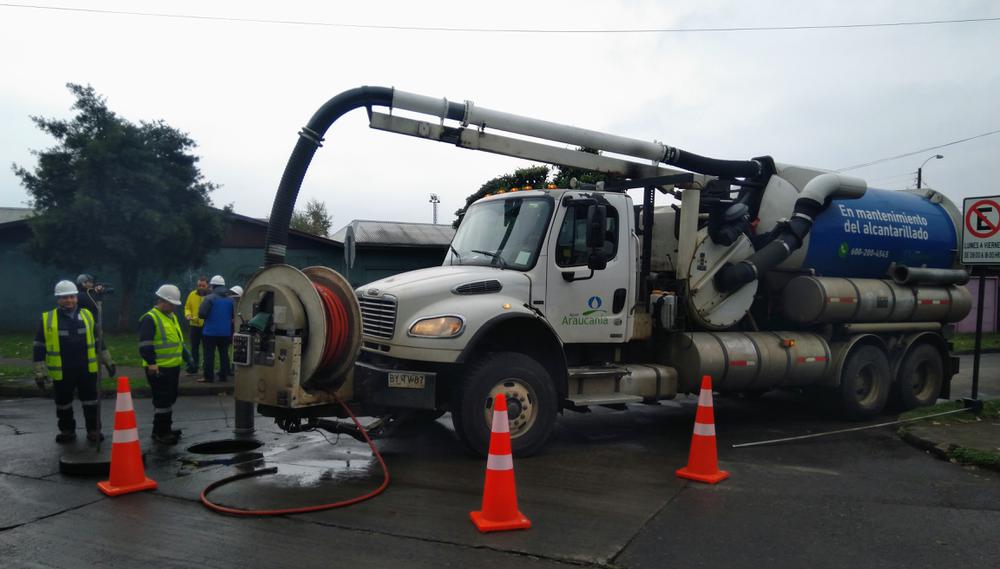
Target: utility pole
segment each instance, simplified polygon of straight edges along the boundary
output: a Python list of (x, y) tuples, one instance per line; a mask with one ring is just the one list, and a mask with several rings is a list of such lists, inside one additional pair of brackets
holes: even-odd
[(930, 157), (925, 160), (917, 170), (917, 189), (922, 188), (922, 170), (928, 161), (935, 159), (942, 159), (943, 155), (938, 154)]
[(431, 193), (429, 202), (432, 204), (433, 212), (433, 224), (437, 225), (438, 219), (438, 205), (440, 202), (438, 195)]

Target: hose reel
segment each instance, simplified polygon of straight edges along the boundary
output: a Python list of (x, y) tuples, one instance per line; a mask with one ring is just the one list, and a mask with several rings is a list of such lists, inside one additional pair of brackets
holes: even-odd
[(335, 271), (327, 267), (315, 266), (300, 270), (292, 266), (280, 264), (261, 269), (249, 281), (238, 307), (239, 332), (234, 338), (234, 360), (236, 364), (236, 395), (238, 399), (276, 407), (291, 408), (330, 403), (334, 392), (340, 393), (342, 399), (348, 399), (353, 386), (348, 382), (361, 346), (361, 316), (358, 302), (350, 283)]

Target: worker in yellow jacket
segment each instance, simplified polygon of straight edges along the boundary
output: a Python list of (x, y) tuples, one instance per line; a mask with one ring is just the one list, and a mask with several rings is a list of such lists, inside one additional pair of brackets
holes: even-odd
[(186, 301), (184, 311), (189, 327), (189, 338), (192, 358), (186, 370), (189, 375), (197, 374), (200, 358), (200, 352), (203, 342), (203, 330), (204, 322), (198, 315), (199, 309), (203, 299), (210, 293), (207, 275), (201, 275), (198, 280), (196, 289), (190, 292)]
[(67, 280), (56, 283), (54, 294), (58, 307), (41, 315), (34, 343), (33, 357), (36, 382), (43, 390), (47, 379), (53, 380), (59, 433), (56, 437), (57, 443), (68, 443), (76, 440), (76, 426), (73, 409), (74, 392), (78, 394), (83, 408), (88, 440), (96, 443), (102, 439), (98, 402), (97, 376), (99, 355), (100, 361), (110, 366), (111, 357), (95, 333), (95, 320), (93, 314), (85, 308), (78, 308), (78, 290), (75, 284)]

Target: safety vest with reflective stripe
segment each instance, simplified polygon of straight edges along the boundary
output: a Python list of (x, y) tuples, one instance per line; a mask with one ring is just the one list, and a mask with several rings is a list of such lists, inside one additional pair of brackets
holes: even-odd
[(152, 345), (154, 349), (157, 365), (164, 367), (179, 367), (183, 360), (183, 335), (175, 314), (165, 315), (158, 308), (154, 308), (139, 318), (151, 317), (155, 325), (154, 338), (153, 342), (139, 342), (140, 347)]
[[(46, 354), (45, 361), (49, 376), (54, 382), (63, 379), (62, 360), (60, 348), (58, 324), (58, 308), (42, 314)], [(97, 360), (93, 316), (88, 309), (80, 309), (79, 314), (85, 326), (87, 353), (87, 370), (91, 373), (97, 373)]]

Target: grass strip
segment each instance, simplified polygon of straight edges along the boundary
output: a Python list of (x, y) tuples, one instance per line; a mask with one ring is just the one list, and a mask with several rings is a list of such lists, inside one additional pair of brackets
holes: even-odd
[[(935, 418), (929, 422), (907, 424), (900, 427), (897, 433), (904, 439), (913, 442), (912, 428), (916, 425), (930, 426), (934, 427), (939, 426), (969, 424), (985, 421), (995, 421), (1000, 420), (1000, 399), (984, 401), (982, 412), (977, 416), (971, 412), (954, 414)], [(996, 470), (1000, 470), (1000, 444), (990, 449), (969, 448), (956, 445), (949, 445), (947, 449), (929, 449), (949, 460), (965, 465), (969, 465)], [(963, 408), (963, 404), (959, 402), (948, 402), (932, 406), (912, 410), (900, 415), (899, 420), (918, 418), (929, 415)], [(917, 445), (926, 448), (922, 445)]]

